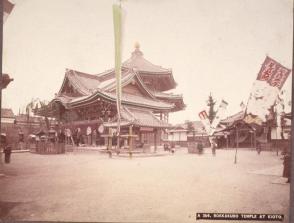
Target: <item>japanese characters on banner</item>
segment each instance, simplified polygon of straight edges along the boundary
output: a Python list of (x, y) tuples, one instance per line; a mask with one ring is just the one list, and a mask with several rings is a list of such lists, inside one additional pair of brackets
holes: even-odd
[(266, 121), (266, 117), (269, 115), (269, 110), (275, 103), (279, 93), (279, 91), (283, 86), (291, 71), (277, 62), (271, 58), (267, 56), (258, 74), (257, 79), (254, 83), (248, 102), (246, 111), (246, 115), (244, 121), (251, 123), (253, 122), (259, 125)]
[(211, 128), (210, 127), (210, 122), (207, 114), (205, 110), (202, 111), (198, 114), (201, 121), (204, 126), (205, 130), (207, 134), (209, 133)]
[(221, 120), (224, 118), (226, 110), (228, 103), (226, 101), (222, 100), (216, 113), (216, 115), (211, 124), (211, 129), (209, 135), (213, 135), (213, 134), (215, 131)]
[(281, 89), (289, 75), (291, 71), (291, 70), (283, 66), (279, 63), (267, 56), (264, 62), (258, 75), (257, 80), (264, 81), (265, 81), (271, 86), (276, 87), (279, 89)]

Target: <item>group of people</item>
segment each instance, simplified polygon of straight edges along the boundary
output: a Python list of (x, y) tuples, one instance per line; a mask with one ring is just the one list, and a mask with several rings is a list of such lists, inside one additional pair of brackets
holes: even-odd
[(98, 133), (97, 129), (92, 129), (89, 125), (84, 133), (83, 133), (80, 127), (76, 128), (73, 132), (70, 128), (65, 128), (64, 132), (65, 136), (65, 143), (71, 145), (81, 146), (82, 145), (95, 146), (102, 143), (101, 140), (102, 142), (99, 132)]

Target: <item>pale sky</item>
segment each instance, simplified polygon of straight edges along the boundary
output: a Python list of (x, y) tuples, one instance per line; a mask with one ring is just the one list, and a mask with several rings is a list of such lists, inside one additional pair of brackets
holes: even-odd
[[(224, 98), (229, 104), (227, 110), (228, 116), (239, 111), (241, 101), (247, 102), (253, 82), (266, 56), (270, 56), (288, 68), (292, 68), (293, 17), (292, 12), (293, 0), (137, 0), (123, 1), (122, 5), (126, 13), (124, 28), (124, 43), (123, 60), (128, 59), (134, 49), (134, 43), (139, 42), (145, 58), (155, 64), (168, 68), (172, 68), (174, 77), (179, 86), (172, 92), (183, 94), (184, 101), (187, 106), (185, 110), (170, 114), (170, 123), (181, 123), (187, 120), (198, 120), (198, 113), (206, 107), (206, 101), (210, 92), (219, 101)], [(113, 0), (10, 0), (16, 4), (12, 12), (4, 25), (4, 31), (3, 72), (9, 74), (14, 80), (3, 92), (3, 107), (10, 108), (17, 114), (19, 109), (30, 102), (31, 98), (37, 98), (51, 100), (60, 88), (66, 68), (74, 69), (86, 73), (97, 74), (113, 67), (114, 63), (114, 50), (112, 8)], [(289, 101), (291, 97), (291, 74), (284, 86)]]

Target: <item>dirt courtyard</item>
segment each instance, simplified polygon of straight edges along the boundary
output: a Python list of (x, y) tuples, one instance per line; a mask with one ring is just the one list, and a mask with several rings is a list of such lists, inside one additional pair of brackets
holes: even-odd
[(239, 149), (237, 163), (234, 164), (234, 150), (218, 150), (214, 158), (208, 149), (203, 155), (188, 154), (186, 148), (177, 149), (175, 154), (153, 157), (136, 157), (130, 158), (113, 156), (112, 160), (106, 155), (95, 151), (68, 153), (59, 155), (42, 155), (27, 153), (14, 153), (10, 164), (4, 165), (3, 171), (5, 176), (0, 178), (0, 214), (1, 220), (57, 221), (106, 222), (208, 222), (194, 218), (197, 212), (239, 213), (285, 214), (285, 222), (288, 222), (289, 194), (290, 186), (284, 183), (286, 179), (281, 177), (283, 169), (281, 156), (277, 156), (275, 152), (263, 152), (259, 155), (254, 151)]

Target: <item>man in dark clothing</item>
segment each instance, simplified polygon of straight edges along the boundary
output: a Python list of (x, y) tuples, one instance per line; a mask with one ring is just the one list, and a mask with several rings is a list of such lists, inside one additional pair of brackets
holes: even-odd
[(65, 137), (66, 137), (64, 132), (63, 130), (59, 130), (58, 135), (58, 152), (56, 153), (64, 153), (65, 151)]
[(283, 159), (284, 159), (283, 165), (284, 165), (283, 173), (283, 177), (288, 178), (287, 183), (290, 183), (290, 178), (291, 174), (290, 169), (291, 171), (291, 157), (289, 153), (287, 153), (285, 154)]
[(259, 142), (257, 142), (256, 148), (258, 155), (260, 154), (261, 150), (261, 143)]
[(58, 134), (58, 142), (60, 143), (64, 143), (65, 141), (65, 132), (64, 134), (63, 130), (60, 130)]
[(4, 151), (7, 145), (7, 140), (5, 132), (4, 134), (3, 132), (0, 136), (0, 160), (1, 158), (0, 162), (2, 166), (2, 150), (4, 154)]

